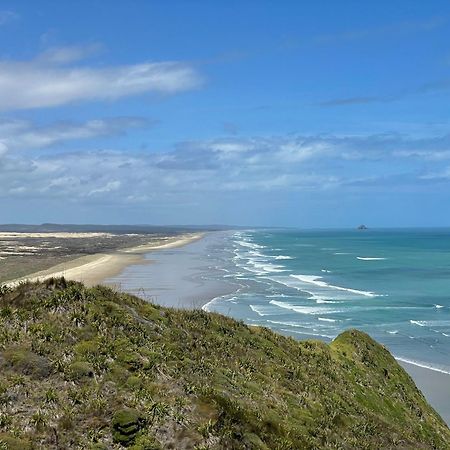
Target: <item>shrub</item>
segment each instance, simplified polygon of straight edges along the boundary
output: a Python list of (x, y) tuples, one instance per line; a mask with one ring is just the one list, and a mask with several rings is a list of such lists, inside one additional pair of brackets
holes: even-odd
[(10, 368), (17, 372), (39, 379), (44, 378), (49, 376), (51, 372), (51, 364), (46, 358), (21, 347), (13, 347), (3, 352), (3, 363), (4, 367)]
[(75, 381), (80, 380), (84, 378), (90, 378), (94, 377), (94, 370), (93, 366), (89, 363), (85, 361), (77, 361), (69, 365), (68, 370), (67, 376), (70, 380)]
[(133, 443), (139, 431), (141, 430), (145, 423), (144, 416), (136, 409), (127, 408), (119, 410), (115, 413), (111, 423), (113, 432), (113, 437), (114, 441), (123, 445), (128, 446)]

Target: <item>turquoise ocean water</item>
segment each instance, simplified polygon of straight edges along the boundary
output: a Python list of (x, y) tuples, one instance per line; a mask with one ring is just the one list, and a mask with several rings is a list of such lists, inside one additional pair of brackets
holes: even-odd
[(242, 320), (251, 325), (263, 325), (283, 333), (302, 338), (332, 339), (345, 329), (354, 327), (365, 331), (387, 347), (398, 359), (450, 374), (450, 230), (430, 230), (301, 231), (271, 230), (257, 230), (230, 232), (210, 241), (207, 248), (208, 255), (214, 263), (214, 270), (207, 276), (225, 278), (235, 287), (232, 293), (216, 297), (204, 306), (205, 310), (219, 312)]

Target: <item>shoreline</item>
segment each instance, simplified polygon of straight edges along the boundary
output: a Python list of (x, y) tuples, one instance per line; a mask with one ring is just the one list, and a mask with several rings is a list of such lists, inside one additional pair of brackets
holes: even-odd
[[(150, 256), (147, 262), (152, 263), (151, 267), (142, 265), (137, 267), (129, 266), (120, 276), (108, 281), (108, 285), (136, 295), (146, 300), (163, 306), (188, 309), (197, 308), (207, 311), (210, 304), (238, 290), (239, 286), (222, 277), (219, 272), (215, 271), (215, 277), (204, 276), (216, 267), (221, 265), (221, 261), (211, 259), (216, 249), (220, 251), (221, 245), (215, 245), (216, 233), (211, 233), (200, 242), (185, 247), (173, 252), (156, 252)], [(396, 357), (397, 362), (404, 368), (430, 404), (441, 416), (446, 423), (450, 425), (450, 375), (442, 370), (422, 366)], [(279, 329), (274, 331), (283, 334)], [(224, 315), (231, 316), (224, 311)], [(217, 278), (221, 278), (220, 283)]]
[[(216, 276), (221, 262), (211, 259), (217, 244), (217, 233), (190, 233), (164, 238), (151, 244), (140, 245), (119, 250), (109, 253), (101, 253), (81, 257), (39, 272), (5, 283), (12, 287), (22, 281), (34, 281), (63, 276), (71, 280), (80, 281), (89, 286), (103, 284), (118, 290), (136, 295), (150, 302), (164, 306), (182, 309), (198, 309), (207, 310), (206, 306), (223, 296), (233, 293), (239, 286), (224, 278), (203, 276), (215, 266)], [(442, 370), (432, 368), (400, 358), (395, 359), (403, 367), (430, 404), (441, 416), (444, 421), (450, 425), (450, 374)], [(158, 250), (172, 250), (172, 251), (159, 252)]]
[(414, 364), (396, 359), (397, 361), (410, 376), (419, 390), (420, 390), (428, 402), (448, 425), (450, 426), (450, 374)]
[(183, 309), (201, 309), (213, 299), (234, 292), (238, 287), (232, 283), (218, 276), (208, 276), (209, 273), (214, 272), (219, 275), (217, 267), (220, 263), (213, 258), (214, 251), (210, 248), (217, 243), (217, 233), (211, 231), (202, 239), (191, 240), (184, 248), (175, 248), (171, 251), (155, 252), (148, 255), (141, 264), (131, 264), (120, 273), (105, 280), (104, 284), (114, 289), (136, 295), (145, 300), (162, 306)]
[(156, 243), (141, 245), (123, 249), (108, 253), (99, 253), (91, 255), (79, 257), (64, 263), (59, 264), (43, 271), (35, 272), (23, 277), (6, 281), (1, 284), (11, 287), (15, 286), (22, 282), (29, 282), (42, 281), (49, 278), (55, 277), (64, 277), (69, 280), (82, 282), (88, 286), (92, 286), (103, 283), (104, 281), (121, 273), (127, 266), (135, 264), (147, 264), (151, 261), (145, 260), (145, 254), (155, 250), (169, 249), (180, 247), (203, 238), (206, 233), (189, 233), (163, 239)]

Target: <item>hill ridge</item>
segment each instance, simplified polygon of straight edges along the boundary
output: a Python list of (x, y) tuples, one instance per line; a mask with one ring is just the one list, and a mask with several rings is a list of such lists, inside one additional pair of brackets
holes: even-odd
[(426, 401), (411, 379), (385, 348), (359, 330), (348, 330), (337, 337), (330, 345), (317, 341), (299, 341), (213, 313), (170, 309), (147, 303), (140, 299), (102, 286), (91, 288), (61, 279), (51, 279), (41, 283), (25, 283), (14, 289), (0, 288), (0, 440), (8, 449), (45, 448), (131, 449), (138, 450), (166, 448), (187, 449), (303, 449), (339, 448), (350, 449), (445, 449), (450, 448), (450, 430)]

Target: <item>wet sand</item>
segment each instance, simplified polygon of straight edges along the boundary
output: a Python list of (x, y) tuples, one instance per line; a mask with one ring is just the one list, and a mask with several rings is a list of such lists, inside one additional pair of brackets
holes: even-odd
[(401, 366), (406, 370), (414, 381), (416, 385), (422, 392), (429, 403), (440, 415), (446, 423), (450, 426), (450, 375), (425, 368), (419, 367), (415, 365), (401, 361), (398, 361)]
[(157, 252), (153, 252), (146, 255), (146, 261), (152, 265), (133, 264), (125, 268), (120, 274), (104, 281), (105, 283), (117, 289), (131, 293), (152, 302), (165, 306), (188, 309), (200, 308), (213, 298), (236, 291), (236, 286), (225, 281), (221, 281), (216, 268), (217, 264), (210, 248), (217, 243), (219, 234), (211, 232), (202, 239), (179, 248), (163, 249)]
[(122, 272), (124, 268), (132, 264), (142, 264), (147, 262), (143, 256), (150, 251), (174, 248), (185, 245), (200, 239), (204, 235), (200, 233), (187, 234), (169, 237), (151, 242), (150, 244), (142, 245), (109, 253), (102, 253), (84, 256), (55, 266), (49, 269), (34, 273), (21, 278), (9, 281), (5, 284), (12, 286), (16, 285), (22, 281), (33, 281), (44, 280), (53, 277), (64, 277), (69, 280), (80, 281), (89, 286), (95, 285), (101, 283), (106, 279), (114, 276)]
[[(208, 233), (203, 239), (192, 242), (182, 247), (163, 248), (159, 251), (150, 253), (135, 263), (131, 262), (127, 267), (115, 276), (105, 280), (105, 283), (117, 289), (131, 293), (152, 302), (165, 306), (180, 308), (200, 308), (214, 298), (234, 292), (239, 287), (225, 279), (219, 269), (221, 264), (216, 258), (217, 250), (221, 237), (221, 233)], [(438, 372), (401, 361), (398, 361), (410, 375), (427, 400), (441, 416), (446, 423), (450, 425), (450, 375)]]

